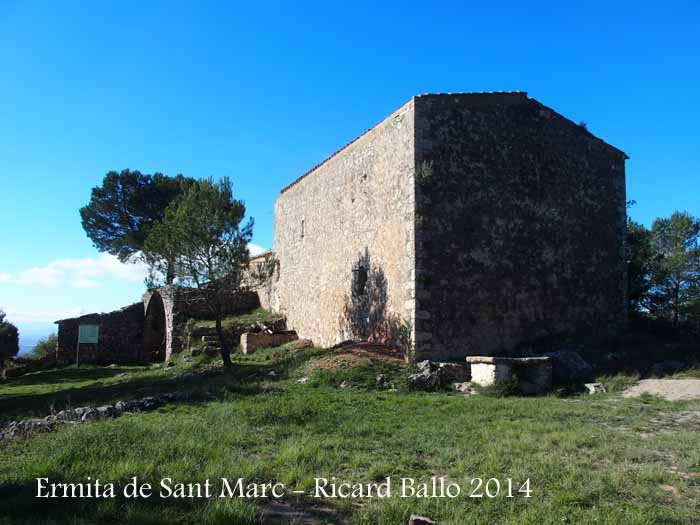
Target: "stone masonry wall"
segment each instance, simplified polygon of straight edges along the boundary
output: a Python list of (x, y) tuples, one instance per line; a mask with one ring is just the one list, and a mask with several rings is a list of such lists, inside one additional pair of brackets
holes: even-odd
[(282, 192), (275, 204), (274, 253), (279, 261), (279, 277), (274, 284), (271, 306), (286, 316), (289, 328), (296, 330), (300, 337), (312, 339), (314, 343), (328, 346), (347, 339), (369, 339), (391, 343), (397, 327), (405, 322), (413, 324), (414, 306), (414, 124), (413, 101), (410, 101), (369, 131), (325, 161)]
[(101, 314), (96, 313), (74, 318), (57, 321), (58, 327), (57, 359), (62, 362), (75, 363), (78, 334), (78, 325), (83, 324), (95, 324), (99, 326), (98, 344), (80, 344), (80, 362), (104, 365), (113, 363), (120, 364), (132, 364), (149, 362), (150, 357), (145, 354), (143, 345), (144, 311), (143, 304), (139, 302), (113, 312)]
[(421, 358), (452, 358), (467, 355), (511, 355), (530, 340), (568, 336), (603, 337), (619, 333), (626, 323), (624, 242), (625, 220), (625, 154), (603, 142), (579, 126), (521, 93), (482, 95), (430, 95), (415, 97), (417, 189), (416, 236), (416, 350)]
[[(165, 319), (164, 356), (167, 361), (172, 354), (180, 352), (185, 345), (184, 331), (186, 322), (190, 319), (212, 319), (213, 315), (206, 302), (197, 290), (184, 288), (172, 285), (166, 285), (154, 291), (150, 291), (144, 294), (142, 300), (142, 308), (148, 312), (150, 300), (162, 300)], [(254, 309), (260, 306), (258, 295), (255, 291), (245, 291), (237, 294), (231, 293), (228, 297), (224, 307), (224, 316), (240, 314)]]

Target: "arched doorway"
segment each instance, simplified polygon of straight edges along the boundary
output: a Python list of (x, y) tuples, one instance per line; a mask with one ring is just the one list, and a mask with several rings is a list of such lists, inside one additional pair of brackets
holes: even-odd
[(144, 352), (145, 358), (151, 362), (162, 362), (165, 360), (166, 352), (165, 346), (166, 342), (166, 322), (164, 305), (162, 297), (158, 292), (154, 292), (149, 299), (146, 305), (144, 339)]

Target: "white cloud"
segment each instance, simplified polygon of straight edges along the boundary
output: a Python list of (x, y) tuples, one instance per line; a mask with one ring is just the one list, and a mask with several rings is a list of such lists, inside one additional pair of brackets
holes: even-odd
[(75, 288), (95, 288), (103, 286), (100, 282), (90, 279), (78, 278), (70, 281), (70, 285)]
[(101, 253), (94, 257), (58, 259), (50, 262), (45, 266), (32, 268), (18, 272), (14, 275), (7, 273), (0, 273), (0, 282), (14, 283), (21, 285), (38, 285), (54, 287), (68, 284), (77, 288), (91, 288), (102, 286), (103, 280), (108, 279), (119, 281), (138, 282), (143, 281), (147, 274), (147, 266), (141, 261), (123, 263), (116, 257), (109, 254)]
[(35, 284), (47, 286), (56, 286), (62, 283), (63, 276), (63, 272), (50, 266), (32, 268), (23, 271), (18, 274), (14, 280), (16, 283), (24, 285), (31, 285)]
[(252, 243), (248, 243), (248, 248), (251, 256), (255, 256), (265, 252), (267, 251), (266, 249), (256, 244)]
[(8, 320), (16, 324), (43, 323), (50, 322), (46, 320), (53, 320), (77, 317), (87, 313), (83, 308), (77, 307), (58, 309), (36, 309), (26, 310), (9, 306), (5, 310)]

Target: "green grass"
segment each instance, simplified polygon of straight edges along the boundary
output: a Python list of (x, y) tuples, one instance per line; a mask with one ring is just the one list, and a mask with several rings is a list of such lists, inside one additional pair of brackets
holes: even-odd
[[(210, 372), (176, 384), (167, 381), (168, 375), (192, 368), (203, 370), (207, 362), (179, 363), (176, 371), (138, 367), (115, 369), (81, 368), (39, 373), (0, 385), (0, 407), (29, 411), (69, 390), (108, 396), (138, 392), (138, 388), (209, 390), (216, 399), (168, 405), (150, 413), (126, 415), (116, 419), (60, 428), (56, 432), (0, 443), (0, 523), (217, 523), (256, 524), (265, 501), (234, 499), (174, 499), (46, 500), (33, 498), (39, 476), (56, 481), (84, 481), (88, 476), (122, 486), (134, 476), (157, 487), (164, 476), (180, 482), (243, 478), (253, 481), (279, 481), (292, 490), (310, 490), (318, 476), (365, 483), (391, 476), (396, 486), (400, 476), (427, 481), (430, 476), (445, 476), (469, 490), (472, 477), (513, 479), (517, 487), (529, 477), (533, 497), (432, 499), (404, 498), (320, 501), (292, 494), (286, 499), (298, 507), (329, 506), (346, 521), (358, 524), (406, 524), (411, 513), (426, 515), (443, 524), (487, 523), (526, 524), (596, 523), (611, 524), (695, 524), (700, 511), (700, 427), (697, 419), (672, 420), (677, 411), (700, 410), (699, 404), (666, 402), (657, 398), (623, 399), (616, 394), (520, 398), (372, 390), (377, 373), (391, 374), (397, 381), (403, 372), (375, 363), (335, 372), (316, 372), (305, 386), (295, 380), (308, 374), (306, 365), (329, 351), (314, 348), (294, 353), (265, 348), (249, 356), (236, 355), (237, 370), (233, 373)], [(354, 388), (335, 388), (343, 379), (354, 383)]]
[[(272, 321), (282, 318), (282, 316), (268, 311), (262, 308), (258, 308), (247, 313), (225, 317), (222, 321), (222, 328), (226, 331), (231, 331), (237, 328), (253, 324), (257, 322)], [(214, 329), (216, 321), (203, 319), (192, 319), (187, 322), (185, 332), (190, 333), (195, 329), (201, 328)]]
[(669, 378), (676, 379), (700, 379), (700, 367), (696, 366), (687, 370), (674, 374)]
[(619, 393), (635, 385), (639, 382), (640, 378), (638, 374), (618, 374), (613, 376), (607, 375), (596, 378), (596, 383), (601, 383), (606, 386), (608, 392)]
[[(335, 371), (323, 369), (315, 370), (310, 377), (309, 385), (315, 387), (339, 387), (344, 384), (348, 387), (369, 390), (382, 390), (389, 387), (406, 391), (407, 385), (405, 374), (398, 366), (385, 363), (378, 360), (353, 366), (341, 366)], [(383, 375), (386, 380), (379, 384), (377, 379), (379, 375)]]

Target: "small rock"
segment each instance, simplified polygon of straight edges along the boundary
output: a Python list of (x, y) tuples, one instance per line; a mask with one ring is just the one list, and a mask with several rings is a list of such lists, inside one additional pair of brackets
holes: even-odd
[(455, 390), (468, 396), (476, 394), (476, 391), (470, 382), (463, 382), (459, 383), (453, 383), (452, 385)]
[(310, 378), (305, 376), (296, 381), (297, 384), (304, 384), (308, 383), (309, 379)]
[(350, 382), (349, 382), (345, 380), (341, 382), (340, 387), (341, 388), (347, 388), (351, 386)]
[(150, 410), (158, 406), (159, 402), (159, 400), (154, 397), (149, 396), (141, 399), (139, 401), (140, 408), (143, 410)]
[(598, 383), (586, 383), (585, 386), (588, 391), (589, 394), (603, 393), (607, 393), (607, 388), (604, 384)]
[(93, 408), (88, 408), (82, 415), (80, 419), (84, 422), (93, 420), (97, 418), (98, 416), (97, 410)]
[(436, 522), (427, 517), (423, 516), (417, 515), (412, 514), (409, 519), (409, 525), (434, 525)]
[(276, 377), (276, 373), (275, 371), (271, 371), (266, 374), (270, 377)]
[(381, 389), (385, 388), (389, 388), (391, 385), (389, 380), (386, 375), (382, 374), (378, 374), (376, 378), (376, 386)]
[(116, 410), (114, 406), (112, 405), (106, 405), (98, 407), (96, 409), (98, 417), (103, 418), (110, 417), (114, 417), (116, 414)]
[(299, 339), (286, 344), (285, 349), (293, 351), (311, 347), (313, 346), (313, 342), (308, 339)]
[(552, 358), (553, 370), (553, 380), (555, 384), (564, 385), (575, 383), (582, 383), (592, 378), (593, 373), (593, 369), (590, 364), (583, 359), (578, 352), (571, 350), (561, 350), (542, 354)]
[(89, 407), (78, 407), (71, 411), (75, 414), (75, 419), (81, 419), (85, 412), (86, 412), (92, 408)]
[(469, 368), (464, 364), (440, 362), (432, 362), (425, 360), (416, 364), (418, 372), (409, 376), (408, 378), (411, 389), (429, 391), (443, 387), (456, 382), (463, 382), (469, 380)]

